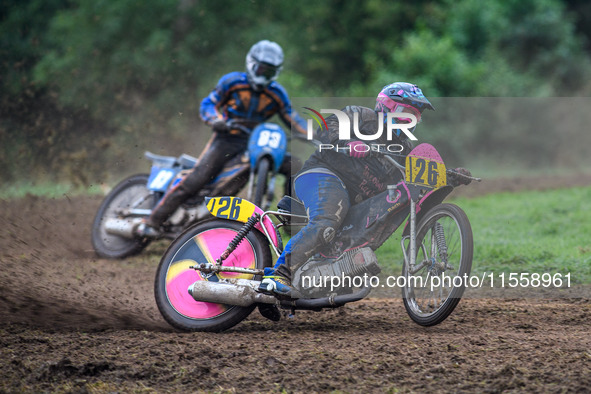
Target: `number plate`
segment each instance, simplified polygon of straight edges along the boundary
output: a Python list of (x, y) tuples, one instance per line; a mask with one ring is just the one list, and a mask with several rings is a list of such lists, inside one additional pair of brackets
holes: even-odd
[(166, 168), (160, 168), (153, 165), (151, 172), (148, 182), (147, 186), (149, 190), (165, 192), (173, 178), (175, 177), (178, 172), (178, 170)]
[(256, 206), (248, 201), (238, 197), (217, 197), (208, 199), (207, 204), (207, 208), (210, 212), (213, 215), (220, 218), (234, 220), (242, 222), (246, 222), (254, 214)]
[(435, 189), (445, 186), (447, 182), (446, 168), (444, 163), (439, 161), (418, 156), (414, 156), (411, 152), (406, 159), (406, 182), (409, 184)]

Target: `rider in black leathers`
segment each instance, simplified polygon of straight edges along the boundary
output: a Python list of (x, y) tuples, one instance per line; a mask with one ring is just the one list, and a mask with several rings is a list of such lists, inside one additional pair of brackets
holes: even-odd
[[(266, 289), (281, 295), (292, 296), (291, 273), (301, 266), (323, 246), (331, 242), (351, 205), (357, 204), (386, 190), (388, 184), (397, 184), (401, 179), (400, 171), (392, 171), (392, 165), (379, 154), (372, 154), (367, 142), (358, 139), (340, 140), (339, 131), (339, 121), (334, 114), (326, 119), (327, 129), (318, 131), (318, 139), (328, 146), (340, 146), (338, 150), (318, 150), (307, 160), (294, 182), (294, 191), (298, 199), (302, 201), (309, 217), (307, 225), (290, 240), (273, 268), (266, 268), (263, 280)], [(352, 136), (355, 117), (358, 117), (358, 131), (365, 136), (375, 135), (379, 125), (379, 113), (383, 112), (383, 122), (387, 119), (386, 112), (396, 112), (400, 115), (407, 113), (412, 114), (418, 123), (424, 110), (429, 109), (433, 110), (433, 106), (416, 85), (400, 82), (385, 86), (377, 97), (375, 109), (356, 106), (349, 106), (341, 110), (349, 118)], [(410, 152), (412, 145), (406, 134), (392, 135), (390, 140), (386, 140), (383, 133), (381, 139), (373, 142), (399, 146), (402, 158)], [(400, 116), (393, 120), (402, 123), (409, 124), (413, 119)]]

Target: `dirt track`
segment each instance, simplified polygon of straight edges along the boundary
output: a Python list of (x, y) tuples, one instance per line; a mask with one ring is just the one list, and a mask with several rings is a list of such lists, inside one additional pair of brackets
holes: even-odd
[(256, 311), (245, 321), (224, 334), (190, 334), (175, 332), (160, 316), (153, 298), (154, 271), (165, 246), (161, 244), (153, 245), (140, 257), (115, 262), (94, 257), (89, 240), (90, 222), (101, 199), (84, 197), (51, 200), (29, 197), (15, 201), (0, 201), (0, 392), (182, 392), (194, 391), (279, 392), (341, 390), (347, 392), (424, 391), (486, 391), (585, 392), (591, 387), (591, 303), (586, 299), (556, 301), (540, 299), (502, 300), (462, 300), (455, 312), (440, 326), (425, 329), (409, 321), (400, 300), (369, 299), (334, 311), (297, 313), (295, 318), (275, 323), (265, 320)]

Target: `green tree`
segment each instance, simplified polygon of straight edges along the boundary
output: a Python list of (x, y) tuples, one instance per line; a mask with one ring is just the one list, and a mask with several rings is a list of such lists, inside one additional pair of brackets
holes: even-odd
[[(245, 53), (254, 42), (264, 38), (280, 42), (286, 54), (286, 65), (279, 79), (293, 96), (373, 96), (384, 84), (399, 80), (417, 82), (430, 97), (587, 95), (591, 88), (587, 82), (591, 68), (585, 46), (590, 44), (578, 35), (590, 36), (581, 22), (587, 19), (570, 11), (588, 9), (581, 0), (515, 0), (482, 2), (477, 0), (421, 0), (410, 2), (371, 0), (360, 2), (341, 0), (287, 2), (276, 0), (252, 0), (248, 2), (223, 2), (212, 0), (153, 0), (149, 4), (135, 0), (6, 0), (0, 4), (0, 146), (0, 166), (19, 161), (40, 169), (44, 164), (40, 157), (52, 157), (52, 173), (60, 174), (59, 164), (63, 157), (86, 157), (89, 164), (100, 154), (120, 163), (130, 155), (129, 145), (140, 151), (158, 144), (157, 149), (184, 147), (183, 141), (197, 137), (203, 139), (210, 133), (197, 118), (199, 103), (224, 73), (243, 69)], [(98, 147), (109, 147), (108, 152), (88, 153)], [(473, 134), (474, 141), (490, 137)]]
[(31, 84), (31, 70), (44, 54), (45, 48), (43, 38), (51, 19), (55, 13), (69, 5), (69, 0), (5, 0), (0, 3), (0, 85), (3, 98), (18, 96), (21, 92), (35, 88)]
[(427, 91), (444, 96), (526, 96), (575, 95), (584, 93), (584, 83), (590, 71), (589, 57), (582, 49), (582, 40), (575, 34), (573, 21), (569, 18), (562, 4), (556, 0), (519, 0), (482, 2), (477, 0), (464, 0), (460, 2), (446, 1), (439, 5), (441, 11), (436, 13), (440, 18), (419, 17), (418, 29), (408, 32), (401, 46), (390, 59), (392, 65), (377, 74), (379, 79), (405, 78), (419, 81)]

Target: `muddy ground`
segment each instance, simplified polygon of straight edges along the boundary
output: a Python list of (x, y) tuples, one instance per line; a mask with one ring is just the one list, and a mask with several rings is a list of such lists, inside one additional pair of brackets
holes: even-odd
[[(93, 253), (90, 242), (90, 224), (100, 201), (100, 197), (67, 197), (49, 200), (30, 196), (23, 199), (0, 202), (0, 392), (328, 392), (337, 390), (348, 392), (587, 392), (591, 386), (591, 303), (589, 299), (464, 299), (447, 321), (435, 327), (423, 328), (410, 321), (399, 299), (368, 299), (331, 312), (298, 312), (295, 317), (275, 323), (262, 318), (256, 311), (243, 323), (222, 334), (183, 333), (173, 330), (160, 316), (153, 298), (153, 273), (166, 244), (154, 244), (141, 256), (118, 261), (99, 259)], [(477, 185), (470, 194), (545, 186), (539, 181)], [(562, 181), (561, 186), (591, 183), (591, 179)]]

